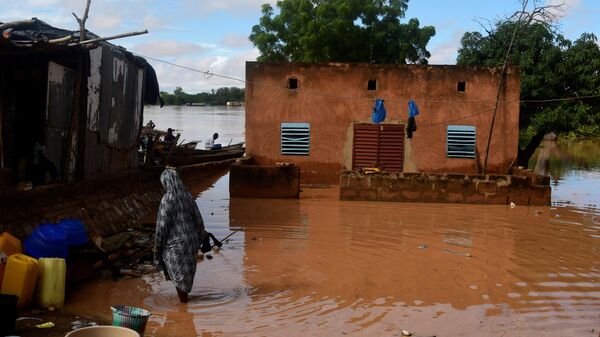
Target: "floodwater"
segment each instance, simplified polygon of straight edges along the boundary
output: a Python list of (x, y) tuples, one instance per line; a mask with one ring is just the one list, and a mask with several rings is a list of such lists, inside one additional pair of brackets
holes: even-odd
[[(179, 304), (173, 284), (164, 281), (162, 274), (152, 274), (140, 279), (95, 282), (74, 294), (68, 301), (67, 309), (82, 314), (110, 316), (110, 305), (121, 304), (140, 306), (153, 311), (145, 335), (158, 337), (175, 336), (400, 336), (402, 329), (412, 331), (419, 336), (598, 336), (600, 329), (600, 199), (600, 144), (582, 146), (575, 142), (551, 150), (549, 165), (555, 199), (551, 207), (526, 207), (522, 206), (397, 203), (338, 201), (336, 187), (303, 188), (300, 200), (229, 199), (227, 174), (202, 193), (196, 199), (208, 229), (221, 238), (234, 230), (239, 230), (213, 259), (200, 262), (189, 304)], [(243, 114), (231, 128), (231, 137), (243, 135)], [(584, 164), (570, 159), (580, 149), (589, 160)], [(226, 119), (214, 111), (210, 116)]]

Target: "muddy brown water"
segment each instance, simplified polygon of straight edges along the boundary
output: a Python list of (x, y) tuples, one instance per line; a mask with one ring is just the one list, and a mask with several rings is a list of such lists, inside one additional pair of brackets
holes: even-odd
[(121, 303), (143, 307), (153, 311), (146, 336), (265, 336), (398, 335), (403, 328), (426, 336), (597, 336), (600, 329), (600, 214), (597, 210), (562, 207), (523, 207), (435, 204), (352, 202), (338, 201), (336, 188), (304, 188), (301, 200), (227, 199), (228, 176), (224, 176), (213, 187), (200, 195), (198, 203), (209, 229), (221, 238), (231, 230), (240, 229), (214, 258), (199, 263), (190, 303), (179, 305), (173, 285), (157, 273), (141, 279), (92, 283), (70, 299), (68, 309), (82, 314), (95, 315), (104, 313), (108, 319), (110, 304)]
[[(228, 176), (224, 175), (210, 188), (200, 193), (197, 201), (209, 230), (219, 237), (224, 237), (232, 230), (240, 230), (213, 259), (200, 262), (189, 304), (179, 304), (173, 285), (157, 273), (140, 279), (94, 282), (69, 297), (67, 310), (88, 315), (100, 315), (110, 320), (110, 305), (125, 304), (144, 307), (153, 312), (145, 336), (400, 336), (402, 328), (420, 336), (598, 336), (600, 329), (600, 180), (600, 146), (590, 146), (578, 157), (581, 146), (567, 146), (549, 151), (548, 173), (552, 176), (554, 206), (542, 207), (360, 202), (338, 201), (336, 187), (304, 188), (300, 200), (229, 199)], [(574, 159), (587, 158), (584, 164)]]

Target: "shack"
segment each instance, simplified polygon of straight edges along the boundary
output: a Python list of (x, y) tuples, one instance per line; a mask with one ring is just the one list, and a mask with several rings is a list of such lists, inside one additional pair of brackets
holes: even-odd
[[(340, 184), (340, 198), (355, 200), (502, 203), (548, 204), (550, 192), (547, 180), (519, 170), (521, 180), (509, 177), (518, 152), (520, 89), (519, 67), (508, 67), (500, 93), (493, 128), (492, 124), (502, 72), (498, 67), (467, 67), (451, 65), (405, 65), (346, 63), (321, 64), (277, 62), (246, 62), (246, 153), (255, 160), (256, 166), (245, 168), (247, 176), (261, 167), (270, 167), (270, 180), (281, 181), (277, 168), (292, 165), (300, 170), (286, 179), (292, 182), (299, 178), (302, 184)], [(230, 187), (233, 196), (252, 196), (256, 187), (243, 183)], [(387, 115), (383, 121), (372, 121), (372, 111), (377, 100), (383, 100)], [(414, 104), (419, 112), (414, 119), (417, 128), (409, 130), (409, 102)], [(269, 195), (285, 196), (298, 194), (275, 191)], [(289, 192), (298, 192), (298, 183), (289, 184)], [(249, 180), (235, 177), (232, 171), (232, 182)], [(488, 140), (491, 139), (484, 173)]]
[(90, 43), (79, 44), (79, 33), (50, 26), (39, 19), (34, 19), (0, 25), (0, 148), (0, 193), (9, 192), (16, 187), (24, 189), (51, 182), (70, 183), (87, 179), (99, 175), (112, 173), (138, 167), (138, 147), (144, 104), (156, 104), (159, 98), (158, 82), (153, 68), (142, 58), (106, 41), (92, 41), (99, 36), (86, 31), (85, 37)]

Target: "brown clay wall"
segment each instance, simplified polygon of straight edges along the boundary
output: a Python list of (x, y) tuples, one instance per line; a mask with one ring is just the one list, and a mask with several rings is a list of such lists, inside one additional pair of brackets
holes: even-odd
[[(16, 191), (0, 195), (0, 232), (7, 230), (19, 238), (23, 238), (30, 234), (37, 224), (47, 222), (53, 223), (65, 218), (81, 219), (86, 226), (91, 238), (99, 236), (107, 236), (122, 232), (133, 225), (138, 223), (145, 217), (156, 211), (164, 192), (159, 179), (162, 169), (152, 170), (132, 170), (106, 176), (68, 185), (55, 185), (40, 187), (26, 191)], [(177, 169), (188, 187), (197, 184), (220, 172), (225, 172), (235, 159), (181, 167)]]
[(241, 165), (237, 164), (231, 167), (230, 172), (230, 182), (229, 189), (231, 198), (239, 197), (244, 198), (299, 198), (300, 192), (300, 171), (298, 167), (294, 166), (263, 166), (244, 164)]
[[(337, 183), (340, 170), (351, 169), (352, 122), (369, 122), (375, 98), (384, 98), (388, 114), (385, 123), (405, 123), (408, 117), (408, 99), (415, 99), (421, 113), (417, 118), (418, 129), (413, 138), (405, 141), (404, 172), (419, 172), (478, 173), (483, 163), (493, 108), (500, 76), (500, 69), (451, 66), (386, 65), (333, 63), (327, 64), (277, 63), (246, 62), (246, 151), (262, 165), (271, 165), (277, 162), (290, 162), (300, 166), (303, 183), (320, 182)], [(518, 68), (509, 68), (496, 119), (488, 164), (488, 172), (506, 174), (517, 154), (520, 85)], [(451, 124), (474, 125), (477, 129), (477, 159), (446, 158), (446, 127)], [(310, 122), (310, 156), (285, 156), (280, 154), (280, 126), (282, 122)], [(370, 79), (377, 79), (377, 91), (367, 91), (367, 84)], [(298, 89), (287, 89), (289, 77), (298, 79)], [(466, 92), (457, 92), (458, 81), (466, 82)]]
[(503, 175), (437, 174), (413, 173), (381, 173), (365, 175), (356, 171), (345, 171), (341, 173), (340, 184), (340, 199), (345, 200), (391, 201), (412, 202), (470, 203), (475, 204), (508, 204), (512, 202), (518, 205), (550, 205), (551, 190), (549, 177), (537, 175), (529, 171), (521, 175)]

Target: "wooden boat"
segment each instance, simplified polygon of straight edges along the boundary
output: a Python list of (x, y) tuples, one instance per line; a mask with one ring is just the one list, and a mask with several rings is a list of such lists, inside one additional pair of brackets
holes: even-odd
[(238, 143), (215, 150), (209, 150), (193, 149), (182, 147), (178, 147), (175, 149), (167, 156), (166, 161), (169, 165), (178, 166), (191, 165), (213, 161), (217, 161), (242, 157), (245, 152), (244, 143)]

